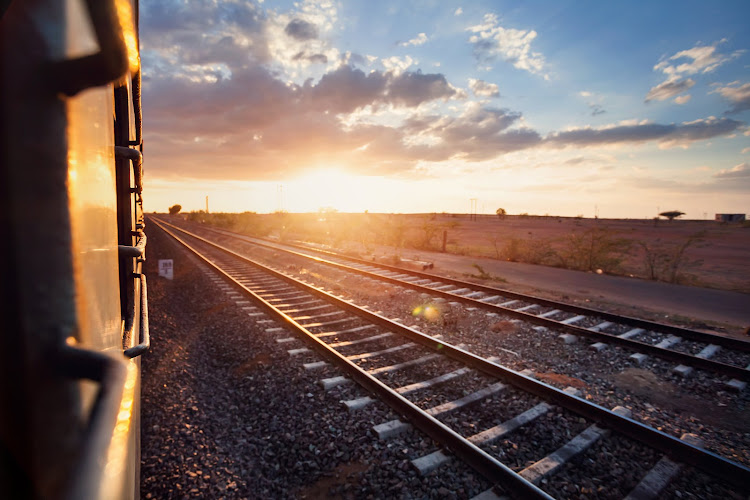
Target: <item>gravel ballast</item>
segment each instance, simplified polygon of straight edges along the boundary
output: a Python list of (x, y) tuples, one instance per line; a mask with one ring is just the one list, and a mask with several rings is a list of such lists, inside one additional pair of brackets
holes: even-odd
[[(151, 351), (143, 357), (141, 498), (389, 498), (468, 498), (488, 489), (491, 485), (459, 461), (441, 470), (439, 475), (420, 476), (410, 465), (410, 459), (436, 444), (416, 431), (387, 442), (379, 441), (372, 431), (372, 426), (398, 417), (380, 402), (355, 412), (348, 412), (339, 400), (367, 395), (356, 386), (326, 392), (319, 386), (318, 379), (339, 374), (335, 369), (304, 370), (303, 360), (288, 355), (289, 343), (279, 344), (275, 339), (291, 336), (265, 332), (275, 323), (256, 323), (196, 267), (197, 259), (190, 257), (153, 224), (149, 232), (148, 260)], [(157, 277), (157, 261), (166, 258), (174, 259), (175, 276), (172, 281)], [(303, 347), (303, 342), (295, 340), (294, 347)]]
[[(440, 448), (416, 431), (386, 442), (378, 442), (371, 431), (372, 426), (398, 417), (378, 402), (350, 415), (338, 402), (367, 395), (353, 383), (324, 393), (319, 379), (341, 375), (334, 367), (305, 371), (301, 365), (321, 359), (312, 351), (293, 357), (286, 351), (306, 345), (298, 339), (280, 344), (275, 340), (290, 337), (291, 333), (267, 333), (278, 324), (258, 324), (200, 273), (192, 271), (188, 279), (178, 273), (174, 282), (158, 281), (157, 287), (171, 290), (183, 278), (177, 306), (167, 299), (167, 327), (173, 327), (174, 335), (164, 335), (179, 345), (165, 356), (187, 365), (173, 373), (172, 389), (188, 396), (188, 416), (203, 409), (209, 422), (216, 407), (219, 422), (172, 429), (165, 448), (182, 464), (194, 462), (173, 431), (189, 439), (221, 426), (220, 440), (210, 433), (204, 446), (213, 465), (229, 463), (223, 467), (239, 478), (222, 490), (189, 489), (189, 494), (200, 496), (214, 490), (227, 497), (314, 497), (334, 495), (342, 498), (393, 497), (408, 498), (472, 496), (489, 486), (459, 462), (421, 478), (410, 466), (409, 460)], [(584, 397), (609, 407), (621, 404), (633, 410), (635, 418), (674, 435), (692, 429), (707, 439), (708, 448), (746, 463), (749, 437), (741, 421), (703, 411), (697, 419), (690, 413), (699, 407), (696, 395), (704, 396), (725, 413), (742, 414), (747, 395), (730, 395), (716, 390), (720, 383), (701, 371), (689, 379), (671, 375), (671, 364), (651, 359), (633, 367), (619, 348), (611, 347), (593, 356), (585, 339), (569, 345), (559, 341), (557, 333), (456, 304), (441, 304), (441, 314), (452, 320), (434, 322), (415, 314), (430, 296), (344, 274), (333, 277), (321, 265), (296, 268), (314, 284), (343, 294), (346, 298), (433, 335), (440, 333), (448, 343), (467, 345), (468, 350), (484, 356), (498, 355), (500, 363), (515, 369), (531, 368), (539, 379), (561, 388), (571, 385), (583, 389)], [(531, 430), (539, 425), (559, 436), (575, 434), (589, 423), (555, 410), (535, 424), (492, 445), (517, 470), (562, 444)], [(613, 498), (627, 491), (642, 471), (624, 479), (622, 484), (603, 493), (602, 483), (580, 484), (576, 472), (567, 466), (558, 478), (544, 482), (556, 496), (564, 498), (592, 497)], [(475, 389), (472, 376), (459, 378), (451, 396), (413, 394), (409, 398), (428, 403), (456, 397)], [(632, 445), (615, 439), (604, 456), (621, 457), (614, 464), (627, 470)], [(205, 469), (172, 475), (174, 480), (204, 476)], [(390, 378), (414, 381), (416, 373), (399, 373)], [(185, 496), (184, 485), (166, 492), (166, 496)], [(469, 416), (459, 413), (445, 418), (459, 424)], [(182, 409), (166, 397), (166, 413)], [(357, 364), (380, 365), (379, 358), (369, 358)], [(480, 420), (490, 422), (494, 412), (480, 412)], [(210, 407), (194, 404), (196, 398), (217, 404)], [(525, 443), (536, 439), (533, 457)], [(156, 258), (151, 247), (148, 254), (153, 267)], [(221, 384), (232, 388), (224, 396)], [(276, 255), (273, 263), (285, 261)], [(278, 372), (279, 380), (267, 372)]]

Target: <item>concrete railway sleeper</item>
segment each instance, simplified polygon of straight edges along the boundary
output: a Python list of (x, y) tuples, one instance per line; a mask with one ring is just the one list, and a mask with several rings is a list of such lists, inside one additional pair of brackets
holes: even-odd
[[(619, 346), (634, 352), (630, 359), (639, 364), (651, 356), (677, 363), (672, 372), (685, 378), (696, 368), (728, 377), (726, 385), (730, 390), (743, 390), (750, 379), (750, 370), (746, 367), (750, 361), (750, 342), (746, 341), (608, 313), (557, 302), (430, 274), (371, 263), (321, 250), (285, 244), (287, 246), (325, 254), (327, 258), (314, 256), (227, 231), (199, 226), (201, 230), (230, 237), (251, 245), (257, 245), (334, 267), (340, 270), (383, 281), (445, 300), (499, 314), (508, 315), (536, 325), (563, 332), (562, 340), (569, 343), (580, 337), (592, 339), (592, 350), (600, 351), (611, 345)], [(703, 344), (704, 348), (696, 355), (674, 348), (685, 340)], [(736, 351), (737, 363), (722, 362), (712, 358), (720, 351), (724, 353)], [(428, 284), (419, 284), (419, 278), (428, 279)], [(650, 338), (638, 338), (645, 332)], [(592, 326), (580, 326), (588, 322)], [(623, 334), (617, 331), (628, 330)]]
[[(277, 333), (294, 332), (329, 361), (342, 369), (346, 375), (320, 382), (325, 387), (333, 387), (353, 379), (407, 420), (382, 423), (374, 429), (383, 438), (416, 427), (443, 445), (446, 454), (457, 456), (498, 486), (502, 492), (525, 498), (551, 498), (541, 485), (574, 457), (613, 433), (668, 455), (673, 462), (691, 465), (722, 481), (744, 488), (750, 483), (750, 469), (686, 441), (634, 421), (621, 407), (609, 410), (578, 397), (569, 390), (563, 391), (534, 379), (531, 373), (519, 373), (411, 328), (390, 320), (383, 315), (367, 310), (316, 287), (301, 282), (284, 273), (262, 265), (180, 228), (181, 237), (161, 225), (159, 226), (197, 255), (220, 274), (233, 290), (254, 302), (261, 313), (273, 318), (284, 326)], [(575, 416), (574, 438), (522, 469), (512, 468), (485, 449), (483, 445), (526, 425), (550, 410), (554, 405)], [(471, 419), (475, 412), (486, 412), (486, 402), (512, 390), (535, 400), (535, 404), (504, 423), (502, 428), (493, 427), (467, 437), (444, 423), (446, 419), (459, 412), (461, 419)], [(386, 383), (389, 377), (401, 372), (413, 378), (416, 369), (431, 364), (444, 368), (442, 375), (393, 387)], [(251, 290), (256, 274), (244, 272), (238, 278), (240, 266), (236, 262), (258, 269), (278, 280), (278, 290), (288, 298), (280, 298), (276, 292)], [(296, 304), (314, 301), (326, 302), (335, 310), (329, 313), (295, 312)], [(470, 380), (470, 385), (451, 389), (450, 384), (458, 380)], [(353, 411), (367, 401), (348, 401), (344, 404)], [(328, 320), (335, 311), (344, 316), (333, 326)], [(291, 355), (303, 353), (308, 349), (293, 349)], [(306, 327), (297, 320), (315, 321)], [(445, 367), (450, 363), (457, 365), (445, 372)], [(273, 283), (269, 280), (261, 289), (266, 289)]]

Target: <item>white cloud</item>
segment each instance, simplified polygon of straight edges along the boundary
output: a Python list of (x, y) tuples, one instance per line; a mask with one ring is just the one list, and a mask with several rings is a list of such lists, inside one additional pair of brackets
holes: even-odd
[(724, 169), (713, 175), (713, 177), (720, 178), (739, 178), (750, 177), (750, 163), (746, 162), (736, 165), (730, 169)]
[(418, 63), (409, 56), (407, 55), (402, 58), (396, 56), (388, 57), (390, 58), (381, 59), (381, 62), (386, 69), (386, 70), (391, 71), (397, 74), (403, 72), (411, 66)]
[(729, 101), (733, 106), (729, 111), (731, 114), (750, 109), (750, 83), (741, 84), (738, 80), (723, 87), (719, 87), (711, 93), (717, 93)]
[(469, 87), (472, 91), (477, 97), (499, 97), (500, 95), (498, 85), (481, 80), (470, 78), (469, 81)]
[(588, 97), (592, 96), (592, 93), (588, 91), (582, 91), (578, 94), (582, 97)]
[(748, 147), (743, 149), (742, 148), (741, 154), (745, 154), (749, 152), (750, 152), (750, 147)]
[[(186, 176), (231, 179), (272, 179), (305, 171), (321, 163), (350, 165), (352, 170), (386, 176), (415, 172), (424, 165), (434, 164), (436, 172), (450, 161), (489, 162), (520, 151), (519, 156), (556, 153), (564, 148), (593, 147), (642, 143), (704, 140), (746, 130), (744, 123), (726, 118), (671, 125), (641, 123), (556, 133), (544, 137), (525, 123), (520, 112), (490, 107), (480, 102), (458, 102), (467, 92), (452, 87), (445, 75), (416, 72), (412, 57), (380, 59), (342, 51), (334, 59), (332, 43), (336, 38), (329, 21), (336, 15), (323, 4), (319, 15), (311, 2), (296, 4), (291, 12), (259, 10), (256, 3), (212, 2), (153, 2), (143, 20), (144, 58), (150, 58), (144, 69), (144, 101), (149, 109), (146, 125), (153, 137), (151, 153), (153, 172), (163, 176)], [(478, 79), (468, 82), (477, 95), (494, 96), (498, 86)], [(519, 62), (535, 54), (520, 49)], [(320, 54), (329, 58), (327, 64), (316, 64)], [(598, 102), (599, 96), (593, 92), (584, 99)], [(602, 111), (593, 105), (592, 112)]]
[[(701, 46), (697, 45), (691, 49), (685, 50), (678, 52), (666, 60), (660, 62), (653, 67), (654, 71), (661, 71), (667, 75), (690, 75), (700, 73), (709, 73), (713, 71), (723, 64), (740, 55), (743, 51), (736, 51), (729, 55), (721, 54), (717, 53), (717, 48), (719, 44), (727, 40), (724, 39), (709, 46)], [(669, 61), (678, 61), (680, 60), (688, 60), (677, 64), (673, 64)]]
[(505, 110), (485, 107), (475, 101), (465, 104), (459, 116), (439, 115), (424, 113), (416, 113), (406, 120), (400, 131), (409, 137), (418, 136), (427, 137), (434, 142), (436, 138), (442, 147), (430, 151), (431, 157), (425, 158), (434, 161), (442, 161), (449, 158), (474, 162), (488, 160), (510, 152), (535, 147), (542, 139), (536, 131), (524, 127), (516, 128), (521, 115)]
[(650, 89), (650, 90), (646, 97), (645, 101), (648, 102), (652, 100), (663, 101), (682, 93), (694, 86), (695, 81), (689, 78), (682, 80), (672, 77), (664, 82)]
[(690, 94), (686, 94), (688, 95), (679, 96), (674, 99), (674, 102), (681, 105), (686, 103), (690, 101), (692, 96)]
[(422, 45), (428, 41), (428, 38), (425, 33), (419, 33), (416, 37), (406, 42), (401, 43), (402, 46), (417, 46)]
[[(739, 56), (744, 51), (736, 51), (731, 54), (720, 54), (717, 49), (720, 44), (727, 41), (723, 39), (711, 45), (697, 45), (690, 49), (680, 51), (669, 57), (660, 61), (653, 67), (653, 71), (662, 72), (668, 78), (660, 84), (651, 88), (646, 97), (646, 102), (653, 100), (663, 101), (682, 93), (694, 85), (695, 81), (689, 78), (685, 79), (686, 75), (705, 74), (712, 72), (725, 63)], [(688, 101), (681, 102), (674, 100), (678, 105)]]
[(460, 7), (459, 7), (455, 10), (454, 14), (455, 16), (459, 16), (463, 13), (463, 9)]
[(332, 2), (319, 2), (312, 0), (306, 0), (294, 4), (295, 10), (280, 13), (273, 10), (268, 10), (264, 34), (271, 59), (292, 77), (297, 78), (300, 72), (313, 64), (324, 64), (328, 68), (336, 67), (342, 54), (330, 44), (329, 39), (338, 21), (337, 7)]
[(534, 74), (540, 74), (547, 80), (549, 76), (543, 73), (546, 64), (544, 56), (540, 53), (531, 51), (531, 44), (537, 36), (537, 32), (533, 30), (520, 30), (501, 27), (495, 14), (485, 14), (482, 24), (470, 27), (466, 30), (475, 33), (469, 40), (474, 46), (475, 55), (480, 62), (485, 63), (499, 58), (510, 63), (518, 69), (524, 70)]

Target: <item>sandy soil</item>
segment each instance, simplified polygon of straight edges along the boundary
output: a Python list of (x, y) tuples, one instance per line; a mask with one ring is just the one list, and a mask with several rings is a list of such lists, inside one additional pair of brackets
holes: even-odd
[[(408, 268), (408, 259), (435, 263), (432, 272), (482, 282), (488, 285), (660, 322), (743, 337), (750, 323), (750, 228), (739, 224), (723, 225), (713, 221), (619, 220), (561, 218), (553, 217), (478, 217), (473, 221), (467, 215), (435, 214), (431, 215), (373, 215), (388, 218), (390, 224), (402, 224), (415, 236), (426, 223), (441, 226), (447, 233), (447, 252), (419, 250), (381, 245), (364, 245), (348, 240), (331, 246), (337, 250), (389, 262), (397, 254)], [(562, 246), (571, 233), (579, 233), (593, 228), (608, 230), (613, 237), (645, 242), (650, 245), (677, 244), (694, 235), (700, 234), (700, 241), (686, 250), (685, 257), (689, 264), (682, 272), (690, 278), (682, 283), (668, 283), (644, 279), (643, 256), (636, 243), (623, 256), (621, 275), (600, 274), (497, 259), (492, 239), (497, 238), (501, 244), (511, 238), (523, 238), (551, 241), (553, 246)]]
[(698, 238), (685, 252), (687, 264), (678, 283), (750, 293), (750, 227), (739, 224), (721, 224), (714, 221), (681, 220), (667, 221), (624, 219), (583, 219), (556, 217), (508, 216), (504, 219), (487, 216), (478, 216), (476, 220), (470, 220), (467, 215), (435, 214), (434, 219), (429, 216), (402, 216), (411, 219), (410, 224), (417, 224), (426, 219), (433, 223), (446, 226), (449, 251), (497, 258), (496, 245), (501, 252), (504, 245), (512, 238), (538, 242), (548, 241), (554, 249), (561, 249), (571, 235), (593, 229), (605, 230), (614, 238), (621, 238), (634, 243), (623, 256), (623, 261), (617, 274), (645, 277), (644, 253), (638, 242), (650, 244), (677, 245), (692, 237)]
[[(249, 214), (238, 224), (231, 222), (229, 214), (202, 215), (197, 219), (254, 235), (252, 228), (265, 228), (259, 234), (286, 241), (310, 242), (359, 257), (393, 263), (395, 258), (420, 260), (432, 262), (436, 266), (430, 272), (483, 282), (488, 285), (660, 322), (743, 336), (750, 323), (750, 225), (688, 220), (625, 220), (522, 216), (477, 216), (475, 220), (464, 214), (336, 214)], [(573, 238), (591, 230), (599, 230), (622, 245), (621, 264), (610, 272), (594, 273), (549, 266), (507, 261), (502, 254), (505, 244), (514, 239), (523, 241), (527, 248), (546, 245), (563, 254)], [(672, 249), (694, 237), (694, 242), (684, 253), (685, 264), (680, 270), (678, 284), (647, 279), (643, 245)], [(440, 252), (445, 231), (448, 252)], [(425, 236), (430, 232), (429, 250), (424, 249)], [(401, 245), (396, 245), (394, 234), (400, 234)]]

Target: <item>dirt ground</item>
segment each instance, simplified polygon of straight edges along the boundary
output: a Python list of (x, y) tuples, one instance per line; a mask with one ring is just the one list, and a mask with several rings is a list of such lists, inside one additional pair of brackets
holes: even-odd
[(437, 213), (427, 214), (314, 213), (294, 214), (282, 212), (271, 214), (207, 214), (200, 212), (182, 215), (189, 220), (206, 223), (252, 235), (269, 237), (284, 241), (303, 241), (328, 246), (366, 258), (376, 255), (400, 256), (419, 251), (439, 252), (444, 249), (449, 254), (596, 272), (600, 269), (605, 274), (746, 293), (750, 295), (750, 221), (741, 223), (720, 223), (712, 220), (592, 219), (569, 217), (517, 215), (504, 216)]
[(674, 248), (691, 238), (695, 240), (685, 251), (677, 283), (727, 290), (750, 293), (750, 224), (723, 224), (708, 220), (688, 220), (590, 219), (562, 217), (510, 216), (501, 219), (496, 216), (478, 216), (474, 221), (467, 214), (435, 214), (431, 215), (397, 215), (392, 217), (403, 218), (413, 232), (418, 232), (426, 224), (441, 226), (434, 241), (438, 247), (442, 245), (442, 232), (447, 230), (447, 251), (453, 253), (503, 259), (503, 249), (511, 239), (525, 240), (533, 246), (548, 242), (552, 249), (559, 250), (565, 246), (573, 234), (581, 234), (592, 229), (604, 231), (611, 238), (625, 240), (626, 251), (621, 257), (623, 262), (611, 274), (648, 278), (644, 252), (642, 244)]
[[(215, 214), (193, 213), (179, 217), (252, 235), (290, 242), (302, 242), (371, 260), (420, 269), (426, 261), (434, 265), (428, 272), (481, 282), (488, 285), (616, 313), (746, 338), (750, 317), (750, 223), (723, 224), (713, 221), (676, 220), (586, 219), (544, 216), (478, 216), (474, 220), (466, 214), (352, 214), (337, 213), (317, 214)], [(542, 247), (564, 254), (573, 239), (593, 231), (602, 233), (615, 243), (614, 252), (621, 261), (617, 268), (598, 273), (514, 261), (504, 258), (503, 252), (510, 241), (521, 240), (527, 250)], [(692, 238), (694, 243), (685, 250), (677, 282), (648, 279), (644, 247), (674, 249)], [(440, 252), (445, 232), (447, 253)]]

